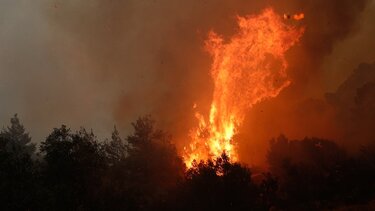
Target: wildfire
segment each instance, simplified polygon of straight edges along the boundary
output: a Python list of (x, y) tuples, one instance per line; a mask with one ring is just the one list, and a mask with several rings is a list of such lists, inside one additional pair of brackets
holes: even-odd
[(213, 61), (211, 69), (211, 74), (214, 84), (214, 89), (213, 98), (209, 114), (205, 116), (197, 112), (195, 115), (199, 122), (198, 127), (191, 130), (191, 142), (189, 146), (185, 147), (184, 158), (185, 163), (189, 168), (194, 160), (198, 161), (216, 158), (224, 152), (229, 156), (232, 161), (238, 160), (238, 155), (232, 139), (244, 119), (246, 113), (251, 107), (265, 99), (275, 97), (286, 87), (291, 83), (286, 74), (287, 62), (284, 55), (286, 51), (298, 42), (303, 33), (304, 29), (285, 24), (282, 17), (277, 14), (271, 9), (265, 9), (261, 14), (253, 16), (238, 17), (238, 32), (230, 38), (229, 42), (224, 42), (223, 38), (214, 32), (210, 32), (205, 47), (207, 51), (211, 54)]

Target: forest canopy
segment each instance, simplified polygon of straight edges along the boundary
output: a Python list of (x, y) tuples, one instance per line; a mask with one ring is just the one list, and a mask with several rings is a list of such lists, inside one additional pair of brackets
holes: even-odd
[(306, 138), (302, 140), (290, 140), (283, 136), (271, 140), (268, 155), (269, 171), (261, 171), (243, 164), (231, 161), (225, 153), (213, 160), (195, 161), (191, 168), (187, 169), (172, 142), (172, 137), (166, 132), (155, 128), (154, 120), (149, 116), (140, 117), (132, 124), (134, 131), (125, 138), (121, 137), (120, 133), (115, 127), (110, 139), (98, 140), (94, 133), (83, 128), (75, 132), (65, 125), (54, 129), (40, 145), (33, 144), (29, 135), (17, 115), (13, 116), (9, 126), (2, 129), (0, 135), (0, 198), (3, 210), (161, 210), (246, 210), (295, 209), (301, 210), (312, 209), (331, 209), (343, 207), (352, 207), (356, 209), (374, 208), (375, 186), (375, 146), (365, 146), (355, 155), (349, 154), (333, 141), (316, 138)]

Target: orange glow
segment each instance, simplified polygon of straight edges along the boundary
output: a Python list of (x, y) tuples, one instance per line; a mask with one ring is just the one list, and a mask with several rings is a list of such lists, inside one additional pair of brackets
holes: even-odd
[(287, 62), (284, 55), (286, 51), (298, 42), (303, 33), (303, 28), (297, 28), (293, 26), (286, 25), (283, 21), (282, 16), (278, 15), (271, 9), (265, 9), (261, 14), (253, 16), (242, 17), (238, 17), (238, 32), (225, 43), (222, 37), (214, 32), (210, 32), (205, 46), (207, 51), (211, 54), (213, 61), (211, 69), (211, 74), (214, 84), (214, 89), (213, 98), (209, 114), (205, 116), (196, 111), (195, 117), (198, 119), (198, 126), (191, 130), (191, 142), (185, 149), (183, 157), (186, 164), (189, 168), (194, 160), (198, 161), (216, 158), (225, 152), (233, 162), (239, 160), (235, 144), (232, 141), (234, 135), (238, 132), (238, 128), (242, 123), (247, 112), (252, 106), (268, 98), (276, 97), (281, 91), (290, 84), (286, 71), (287, 67)]
[(297, 20), (301, 20), (304, 19), (304, 14), (302, 13), (298, 14), (293, 15), (293, 19)]

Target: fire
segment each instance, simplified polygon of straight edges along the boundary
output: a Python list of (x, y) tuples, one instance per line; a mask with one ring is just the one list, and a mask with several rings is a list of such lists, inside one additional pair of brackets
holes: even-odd
[(294, 20), (299, 21), (303, 19), (304, 19), (305, 16), (304, 13), (301, 13), (292, 15), (288, 14), (284, 14), (283, 17), (285, 19), (289, 19), (293, 18)]
[(300, 20), (304, 19), (304, 14), (302, 13), (298, 14), (293, 15), (293, 18), (296, 20)]
[(265, 9), (261, 14), (253, 16), (238, 17), (238, 32), (230, 38), (228, 42), (224, 42), (223, 38), (214, 32), (210, 32), (205, 47), (207, 51), (211, 54), (213, 61), (211, 69), (211, 74), (214, 84), (214, 89), (213, 98), (209, 114), (205, 116), (196, 111), (195, 115), (198, 120), (198, 126), (191, 131), (191, 142), (188, 147), (185, 147), (184, 161), (187, 166), (191, 167), (193, 160), (197, 161), (211, 159), (218, 157), (224, 152), (229, 156), (232, 161), (238, 161), (238, 156), (235, 145), (232, 140), (249, 109), (254, 105), (268, 98), (276, 97), (281, 91), (290, 84), (286, 71), (287, 67), (287, 62), (285, 58), (285, 52), (298, 42), (303, 33), (304, 29), (288, 25), (283, 22), (283, 18), (275, 13), (272, 9)]

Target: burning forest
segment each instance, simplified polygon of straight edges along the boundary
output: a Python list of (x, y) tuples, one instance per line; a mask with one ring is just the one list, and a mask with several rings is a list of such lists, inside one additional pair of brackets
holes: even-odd
[(199, 1), (167, 0), (143, 1), (110, 1), (38, 0), (31, 2), (6, 0), (0, 3), (0, 97), (1, 128), (0, 133), (0, 210), (375, 210), (375, 40), (375, 0), (342, 0), (268, 1), (216, 0)]

